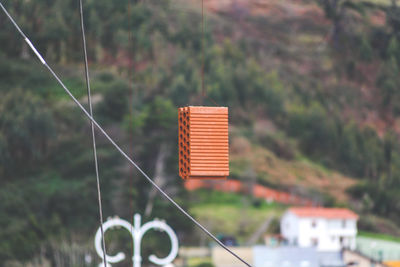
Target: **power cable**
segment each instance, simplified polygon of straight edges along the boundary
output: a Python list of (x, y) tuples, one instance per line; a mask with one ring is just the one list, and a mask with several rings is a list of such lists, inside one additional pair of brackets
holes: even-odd
[(0, 6), (3, 11), (7, 16), (15, 27), (38, 58), (41, 62), (48, 70), (51, 74), (75, 103), (103, 135), (117, 150), (120, 154), (142, 174), (150, 184), (154, 186), (160, 193), (160, 194), (173, 204), (177, 209), (189, 219), (205, 233), (219, 245), (247, 266), (251, 267), (252, 266), (226, 246), (216, 237), (210, 232), (187, 212), (154, 182), (121, 148), (107, 133), (89, 113), (82, 105), (74, 96), (44, 59), (31, 42), (19, 27), (15, 21), (5, 8), (0, 1)]
[[(103, 215), (101, 195), (101, 190), (100, 183), (98, 162), (96, 141), (95, 132), (93, 121), (90, 121), (91, 126), (91, 130), (93, 150), (94, 161), (96, 178), (97, 190), (99, 211), (99, 215), (101, 234), (102, 239), (103, 259), (104, 267), (107, 267), (106, 254), (106, 250), (104, 233), (103, 226)], [(90, 115), (93, 117), (93, 112), (91, 94), (89, 71), (87, 53), (87, 49), (85, 31), (83, 13), (83, 9), (82, 0), (79, 0), (79, 5), (80, 21), (82, 41), (83, 55), (84, 62), (85, 66), (85, 76), (87, 91), (89, 110)]]

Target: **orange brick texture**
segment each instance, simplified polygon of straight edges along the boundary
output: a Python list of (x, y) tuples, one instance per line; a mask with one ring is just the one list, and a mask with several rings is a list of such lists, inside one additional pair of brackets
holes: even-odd
[(198, 107), (190, 106), (179, 108), (179, 174), (182, 179), (226, 179), (229, 174), (229, 151), (228, 128), (228, 107)]

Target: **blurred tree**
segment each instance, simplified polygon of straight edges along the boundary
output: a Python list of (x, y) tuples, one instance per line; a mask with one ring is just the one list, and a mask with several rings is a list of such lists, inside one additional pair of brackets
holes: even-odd
[(359, 51), (359, 55), (360, 59), (366, 62), (370, 62), (372, 60), (373, 56), (373, 51), (369, 41), (367, 37), (363, 37), (361, 43), (360, 49)]
[(400, 70), (397, 61), (395, 57), (391, 57), (384, 63), (380, 70), (380, 72), (377, 77), (376, 86), (380, 89), (382, 96), (381, 104), (383, 108), (388, 109), (396, 114), (400, 114), (400, 104), (397, 102), (400, 98), (400, 93), (397, 89), (400, 84), (400, 75), (399, 77)]
[(389, 44), (387, 50), (387, 54), (390, 59), (392, 59), (392, 58), (396, 60), (398, 65), (400, 64), (400, 47), (398, 39), (396, 37), (392, 37), (389, 42)]
[(107, 89), (106, 89), (101, 103), (96, 109), (96, 114), (103, 120), (107, 120), (104, 122), (120, 122), (128, 110), (128, 103), (129, 87), (127, 83), (120, 81), (113, 81), (107, 85)]
[(55, 129), (52, 115), (50, 111), (42, 100), (28, 92), (18, 89), (3, 94), (0, 98), (0, 133), (0, 144), (2, 159), (0, 164), (7, 167), (3, 169), (6, 176), (12, 175), (14, 177), (29, 170), (33, 166), (41, 162), (48, 154), (49, 147), (55, 135)]
[(343, 34), (344, 29), (346, 24), (344, 21), (345, 16), (346, 12), (346, 5), (350, 2), (346, 0), (319, 0), (319, 2), (322, 6), (325, 12), (325, 16), (332, 21), (333, 25), (333, 27), (331, 33), (331, 40), (333, 40), (334, 47), (337, 49), (341, 48), (340, 35)]

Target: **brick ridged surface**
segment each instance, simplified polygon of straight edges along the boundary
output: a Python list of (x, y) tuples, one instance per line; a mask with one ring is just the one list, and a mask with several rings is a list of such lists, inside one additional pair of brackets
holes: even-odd
[(225, 179), (229, 174), (229, 153), (228, 130), (228, 108), (224, 107), (198, 107), (190, 106), (188, 107), (179, 108), (179, 175), (184, 179)]

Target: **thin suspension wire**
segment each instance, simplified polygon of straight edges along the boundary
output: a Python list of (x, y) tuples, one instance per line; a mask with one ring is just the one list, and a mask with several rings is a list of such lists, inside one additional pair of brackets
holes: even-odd
[[(98, 162), (96, 141), (95, 132), (93, 121), (90, 121), (91, 126), (91, 130), (93, 150), (94, 161), (96, 178), (97, 189), (99, 212), (99, 220), (101, 232), (102, 241), (103, 259), (104, 267), (107, 267), (106, 254), (106, 250), (104, 233), (103, 224), (103, 216), (102, 203), (100, 182)], [(85, 31), (84, 22), (83, 7), (82, 0), (79, 0), (79, 7), (80, 19), (82, 42), (83, 52), (83, 56), (85, 67), (85, 76), (87, 91), (89, 110), (90, 115), (93, 117), (93, 110), (92, 105), (91, 92), (89, 72), (87, 52), (86, 38)]]
[[(130, 121), (128, 130), (130, 135), (129, 138), (129, 153), (132, 158), (134, 153), (133, 150), (133, 94), (133, 76), (132, 78), (133, 73), (132, 69), (133, 67), (132, 56), (131, 51), (133, 51), (133, 37), (132, 28), (128, 26), (128, 55), (129, 59), (128, 74), (129, 92), (130, 91), (129, 103)], [(134, 213), (133, 194), (132, 194), (134, 186), (134, 168), (130, 165), (128, 177), (129, 181), (129, 188), (128, 192), (130, 196), (129, 201), (131, 225), (131, 232), (133, 232), (134, 218)], [(130, 26), (133, 22), (131, 18), (131, 0), (128, 0), (128, 25)], [(135, 240), (131, 239), (132, 252), (134, 249), (134, 241)], [(132, 47), (129, 46), (132, 45)]]
[(201, 14), (202, 32), (201, 42), (202, 56), (201, 77), (202, 83), (202, 91), (201, 104), (203, 105), (205, 95), (206, 91), (205, 93), (204, 75), (204, 51), (205, 47), (204, 46), (204, 0), (201, 0), (202, 13)]
[(201, 21), (202, 25), (201, 30), (202, 31), (201, 36), (201, 48), (202, 52), (201, 75), (201, 84), (202, 88), (200, 103), (202, 105), (204, 105), (204, 98), (206, 98), (212, 102), (215, 106), (220, 106), (213, 98), (208, 96), (207, 91), (205, 85), (205, 25), (204, 6), (204, 0), (201, 0)]
[(148, 182), (158, 190), (160, 194), (170, 202), (183, 214), (219, 245), (247, 266), (251, 267), (252, 266), (226, 246), (216, 237), (210, 232), (187, 212), (166, 193), (139, 167), (137, 163), (130, 158), (124, 151), (108, 134), (99, 124), (88, 112), (65, 85), (50, 66), (47, 63), (42, 56), (18, 26), (18, 25), (11, 16), (0, 1), (0, 6), (3, 11), (11, 21), (18, 31), (28, 44), (32, 50), (38, 58), (60, 85), (73, 101), (85, 115), (103, 135), (115, 148), (118, 152), (144, 176)]

